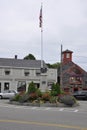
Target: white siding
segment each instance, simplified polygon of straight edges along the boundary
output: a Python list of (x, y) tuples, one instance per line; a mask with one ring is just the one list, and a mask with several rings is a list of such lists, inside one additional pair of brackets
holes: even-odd
[(9, 89), (13, 89), (17, 90), (17, 85), (19, 81), (25, 81), (27, 86), (26, 88), (27, 90), (28, 84), (32, 81), (34, 81), (34, 83), (39, 83), (42, 90), (45, 90), (47, 88), (48, 82), (57, 82), (57, 70), (55, 69), (49, 69), (48, 68), (47, 73), (45, 73), (41, 75), (42, 74), (38, 75), (36, 73), (37, 69), (35, 68), (31, 69), (33, 68), (27, 68), (27, 70), (29, 70), (29, 75), (27, 76), (26, 77), (24, 73), (26, 69), (26, 68), (9, 68), (10, 72), (10, 73), (9, 75), (5, 75), (5, 69), (7, 68), (0, 68), (0, 75), (1, 91), (5, 90), (4, 89), (4, 85), (6, 82), (9, 83)]

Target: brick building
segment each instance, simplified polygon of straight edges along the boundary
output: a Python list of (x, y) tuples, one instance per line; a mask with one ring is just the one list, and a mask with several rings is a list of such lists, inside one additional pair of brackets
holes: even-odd
[(79, 66), (72, 61), (72, 54), (73, 52), (69, 50), (66, 50), (62, 52), (62, 66), (61, 64), (62, 69), (59, 70), (61, 70), (59, 75), (60, 81), (62, 88), (66, 91), (70, 91), (72, 92), (80, 90), (87, 90), (87, 72), (84, 70)]

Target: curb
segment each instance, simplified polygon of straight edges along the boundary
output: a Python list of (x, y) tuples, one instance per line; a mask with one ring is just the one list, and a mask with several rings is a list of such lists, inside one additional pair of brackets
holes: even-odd
[(14, 101), (9, 101), (9, 104), (18, 105), (26, 106), (30, 106), (43, 107), (76, 107), (80, 105), (77, 103), (72, 106), (66, 105), (62, 103), (57, 103), (51, 104), (53, 103), (42, 103), (44, 104), (36, 103), (22, 103)]

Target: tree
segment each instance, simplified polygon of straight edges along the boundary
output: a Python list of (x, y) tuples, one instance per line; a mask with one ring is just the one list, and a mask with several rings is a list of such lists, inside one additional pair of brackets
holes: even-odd
[(50, 68), (54, 68), (54, 69), (59, 67), (60, 66), (60, 62), (59, 64), (58, 62), (53, 64), (47, 63), (47, 66)]
[(33, 56), (35, 55), (29, 54), (23, 58), (25, 59), (29, 60), (27, 59), (31, 60), (35, 60), (37, 59)]
[(33, 81), (29, 84), (28, 88), (28, 92), (29, 94), (34, 93), (37, 91), (37, 87), (36, 89), (35, 85)]
[(51, 90), (51, 95), (54, 96), (58, 96), (61, 92), (60, 86), (57, 82), (56, 84), (53, 83)]

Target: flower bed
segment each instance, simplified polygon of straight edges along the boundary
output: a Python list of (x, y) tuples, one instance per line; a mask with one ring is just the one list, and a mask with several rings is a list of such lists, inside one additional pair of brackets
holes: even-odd
[(77, 106), (78, 104), (76, 100), (73, 96), (68, 93), (66, 93), (62, 91), (61, 90), (58, 84), (53, 84), (52, 89), (51, 91), (46, 90), (45, 92), (41, 92), (41, 90), (37, 88), (35, 88), (35, 86), (33, 82), (32, 81), (29, 85), (28, 91), (26, 92), (22, 92), (18, 94), (12, 99), (10, 101), (11, 104), (25, 105), (30, 106), (38, 106), (38, 107), (42, 106), (53, 107), (61, 107), (59, 106), (63, 107), (67, 106), (71, 107), (73, 106)]

